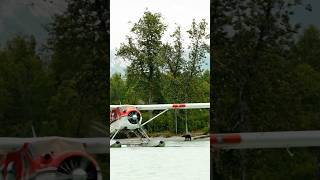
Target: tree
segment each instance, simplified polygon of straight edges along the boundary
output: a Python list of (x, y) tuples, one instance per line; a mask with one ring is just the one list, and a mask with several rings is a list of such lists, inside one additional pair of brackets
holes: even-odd
[(165, 76), (162, 77), (162, 84), (164, 85), (162, 95), (163, 93), (167, 94), (167, 99), (165, 99), (169, 102), (175, 102), (177, 103), (182, 101), (183, 96), (183, 92), (181, 91), (177, 91), (177, 89), (183, 89), (182, 75), (186, 61), (184, 57), (184, 49), (182, 45), (181, 27), (177, 25), (176, 29), (170, 37), (173, 38), (173, 43), (171, 46), (168, 42), (162, 47), (161, 56), (163, 57), (164, 65), (164, 71), (167, 72)]
[(131, 32), (136, 36), (132, 37), (128, 37), (128, 41), (127, 44), (121, 44), (121, 47), (117, 51), (116, 55), (130, 62), (130, 65), (127, 70), (127, 77), (132, 79), (132, 82), (137, 82), (141, 91), (146, 92), (147, 96), (145, 102), (148, 102), (150, 104), (154, 101), (155, 97), (154, 96), (157, 90), (156, 86), (159, 86), (160, 74), (160, 68), (162, 65), (161, 58), (159, 58), (160, 50), (161, 52), (162, 43), (161, 39), (166, 29), (166, 25), (162, 21), (162, 16), (158, 13), (153, 13), (149, 11), (145, 11), (143, 17), (136, 23), (132, 26)]
[(294, 56), (299, 56), (295, 58), (299, 61), (296, 63), (307, 63), (309, 64), (318, 71), (320, 70), (320, 67), (318, 62), (318, 58), (320, 54), (320, 50), (318, 48), (320, 45), (320, 33), (318, 29), (315, 26), (311, 25), (304, 30), (304, 32), (299, 39), (294, 50), (295, 52)]
[(209, 47), (207, 43), (207, 41), (210, 37), (208, 33), (207, 32), (207, 22), (203, 19), (202, 21), (197, 24), (194, 19), (193, 21), (190, 28), (187, 32), (189, 35), (189, 39), (191, 40), (191, 44), (188, 47), (189, 51), (189, 58), (185, 66), (184, 77), (183, 81), (188, 82), (188, 83), (184, 85), (184, 89), (185, 97), (184, 101), (186, 102), (190, 102), (197, 101), (197, 94), (194, 92), (198, 91), (194, 89), (198, 87), (197, 77), (202, 73), (202, 67), (201, 67), (204, 62), (204, 59), (209, 51)]
[[(163, 21), (160, 14), (146, 11), (137, 23), (134, 24), (131, 31), (134, 35), (128, 36), (127, 43), (122, 43), (116, 54), (118, 56), (130, 63), (126, 70), (126, 75), (125, 82), (126, 86), (125, 101), (129, 104), (168, 103), (182, 103), (186, 102), (186, 98), (185, 93), (188, 92), (188, 102), (198, 102), (209, 101), (209, 87), (208, 78), (209, 72), (202, 73), (202, 63), (208, 51), (207, 39), (209, 38), (207, 31), (207, 24), (204, 20), (199, 23), (193, 22), (188, 34), (192, 42), (189, 47), (190, 54), (187, 58), (182, 42), (181, 27), (177, 26), (174, 32), (170, 35), (171, 39), (166, 43), (162, 43), (162, 37), (165, 32), (167, 27)], [(144, 126), (149, 131), (154, 132), (169, 131), (170, 132), (175, 131), (175, 124), (170, 117), (176, 117), (169, 112), (159, 118), (151, 124)], [(208, 116), (207, 112), (199, 112), (191, 111), (188, 116), (184, 113), (187, 120), (189, 116), (190, 130), (198, 130), (206, 127), (206, 133), (208, 129), (207, 120)], [(115, 94), (122, 94), (122, 84), (114, 82), (117, 75), (110, 77), (114, 83), (111, 88), (114, 92), (110, 95), (116, 99)], [(178, 122), (178, 132), (185, 132), (184, 120), (182, 116), (177, 117), (182, 120)], [(143, 114), (144, 119), (152, 118), (152, 112), (148, 114)]]
[(122, 78), (121, 74), (113, 74), (110, 79), (110, 104), (116, 104), (127, 103), (125, 102), (126, 98), (126, 93), (127, 89), (125, 80)]
[[(290, 21), (290, 17), (293, 13), (294, 7), (300, 4), (300, 1), (262, 1), (258, 0), (252, 1), (225, 1), (215, 0), (212, 2), (213, 10), (211, 16), (212, 38), (213, 72), (214, 109), (211, 117), (213, 118), (211, 122), (212, 132), (228, 132), (261, 131), (292, 130), (299, 127), (301, 124), (300, 118), (295, 116), (295, 112), (303, 112), (301, 108), (297, 107), (294, 94), (295, 90), (291, 85), (293, 75), (292, 72), (294, 66), (294, 61), (291, 55), (291, 49), (295, 46), (294, 36), (298, 29), (298, 25), (293, 25)], [(263, 176), (256, 176), (254, 169), (254, 164), (258, 162), (260, 156), (255, 156), (255, 152), (242, 150), (238, 151), (222, 152), (219, 157), (214, 156), (215, 168), (213, 173), (222, 177), (234, 179), (245, 179), (253, 177), (256, 179), (264, 179)]]
[(52, 92), (50, 82), (44, 70), (43, 65), (39, 57), (36, 53), (36, 42), (34, 37), (22, 36), (18, 36), (7, 42), (4, 48), (0, 50), (0, 123), (1, 127), (5, 127), (0, 132), (4, 136), (31, 136), (32, 134), (31, 127), (34, 126), (36, 130), (40, 130), (41, 122), (47, 118), (47, 112), (46, 108), (51, 94)]
[[(62, 118), (61, 121), (69, 121), (71, 117), (75, 118), (72, 129), (74, 129), (71, 134), (78, 137), (86, 136), (91, 131), (88, 129), (84, 129), (85, 125), (91, 122), (95, 122), (106, 123), (106, 101), (109, 90), (106, 80), (107, 76), (106, 70), (108, 66), (107, 58), (109, 49), (107, 44), (108, 40), (107, 35), (108, 24), (107, 19), (108, 12), (107, 7), (107, 2), (102, 0), (93, 0), (95, 1), (83, 0), (79, 1), (71, 0), (65, 13), (54, 16), (54, 21), (49, 27), (49, 38), (48, 42), (50, 49), (53, 53), (50, 67), (52, 80), (53, 78), (55, 82), (56, 94), (52, 99), (50, 106), (50, 110), (55, 110), (51, 113), (54, 122), (55, 116)], [(68, 100), (69, 105), (67, 107), (69, 111), (59, 108), (65, 104), (63, 99)], [(71, 93), (62, 93), (66, 90)]]

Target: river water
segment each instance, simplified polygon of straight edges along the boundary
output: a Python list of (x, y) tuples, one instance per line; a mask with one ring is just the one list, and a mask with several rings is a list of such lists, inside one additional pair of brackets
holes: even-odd
[(191, 141), (183, 142), (185, 141), (166, 141), (166, 147), (133, 147), (111, 148), (110, 151), (110, 172), (111, 180), (137, 180), (141, 179), (152, 180), (210, 180), (210, 144), (208, 138), (203, 140)]

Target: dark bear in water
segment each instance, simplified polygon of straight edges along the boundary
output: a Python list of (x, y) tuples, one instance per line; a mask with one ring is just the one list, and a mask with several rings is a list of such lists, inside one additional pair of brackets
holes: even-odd
[(192, 138), (191, 134), (184, 134), (186, 135), (181, 136), (185, 138), (185, 141), (191, 141), (191, 136)]

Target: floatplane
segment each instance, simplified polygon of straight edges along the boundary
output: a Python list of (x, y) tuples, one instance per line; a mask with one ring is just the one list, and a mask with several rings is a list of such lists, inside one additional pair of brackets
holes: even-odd
[[(127, 134), (132, 133), (139, 138), (139, 143), (129, 143), (126, 145), (134, 145), (154, 147), (161, 147), (165, 146), (165, 142), (162, 140), (155, 140), (150, 138), (147, 134), (143, 127), (147, 124), (151, 122), (166, 112), (173, 109), (206, 109), (210, 108), (210, 103), (188, 103), (184, 104), (161, 104), (139, 105), (110, 105), (110, 147), (120, 147), (123, 143), (115, 140), (116, 135), (121, 131), (123, 131)], [(146, 121), (142, 122), (142, 115), (140, 111), (149, 111), (152, 110), (163, 110), (153, 117)]]

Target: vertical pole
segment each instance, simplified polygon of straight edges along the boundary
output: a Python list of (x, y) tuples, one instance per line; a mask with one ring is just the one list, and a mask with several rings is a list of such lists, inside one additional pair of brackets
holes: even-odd
[(177, 110), (175, 108), (175, 122), (176, 132), (176, 136), (178, 132), (176, 131), (178, 131), (177, 126)]
[(185, 129), (186, 127), (185, 133), (188, 134), (188, 121), (187, 110), (185, 110)]

